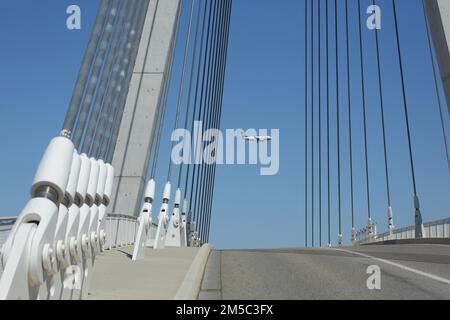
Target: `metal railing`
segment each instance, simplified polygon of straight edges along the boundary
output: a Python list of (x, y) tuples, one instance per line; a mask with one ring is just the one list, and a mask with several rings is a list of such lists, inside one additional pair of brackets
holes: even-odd
[(132, 245), (134, 241), (137, 230), (138, 225), (137, 218), (133, 216), (124, 215), (120, 214), (108, 214), (105, 225), (106, 239), (104, 248), (107, 250), (114, 248), (122, 247)]
[[(106, 240), (104, 248), (107, 250), (127, 246), (134, 245), (134, 243), (139, 224), (137, 217), (133, 216), (118, 214), (108, 214), (105, 227), (106, 236)], [(150, 239), (154, 239), (156, 235), (157, 224), (152, 224), (150, 227)]]
[[(376, 242), (380, 242), (390, 240), (396, 240), (415, 239), (415, 226), (411, 226), (397, 229), (395, 229), (391, 235), (387, 232), (377, 235), (376, 232), (376, 224), (374, 230), (375, 230), (374, 235), (372, 241), (369, 241), (369, 234), (367, 228), (365, 228), (357, 233), (356, 245)], [(442, 219), (426, 223), (424, 223), (423, 228), (423, 238), (450, 238), (450, 218)]]

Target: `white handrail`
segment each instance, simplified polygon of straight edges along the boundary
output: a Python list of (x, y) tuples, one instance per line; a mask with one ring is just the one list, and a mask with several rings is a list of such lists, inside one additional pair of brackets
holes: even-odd
[[(440, 239), (445, 238), (450, 238), (450, 218), (428, 222), (423, 224), (424, 230), (423, 238), (436, 238)], [(393, 234), (391, 235), (387, 232), (379, 235), (375, 234), (375, 236), (372, 242), (379, 242), (391, 240), (415, 239), (415, 226), (410, 226), (408, 227), (399, 228), (393, 230)], [(356, 245), (368, 243), (369, 241), (367, 227), (357, 232)]]
[[(138, 226), (138, 222), (137, 217), (128, 215), (118, 214), (108, 214), (106, 221), (106, 237), (105, 250), (109, 250), (114, 248), (118, 248), (126, 246), (134, 245), (134, 243)], [(153, 223), (150, 230), (150, 238), (154, 239), (156, 232), (157, 225)]]

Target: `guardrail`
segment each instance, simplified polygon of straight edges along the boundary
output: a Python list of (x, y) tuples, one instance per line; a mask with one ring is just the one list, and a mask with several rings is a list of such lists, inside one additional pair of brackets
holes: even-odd
[[(108, 214), (107, 217), (105, 228), (106, 235), (105, 250), (109, 250), (113, 248), (117, 248), (127, 246), (134, 245), (134, 243), (139, 224), (137, 217), (133, 216), (118, 214)], [(156, 235), (157, 225), (152, 223), (150, 227), (150, 239), (154, 239)]]
[(104, 248), (107, 250), (109, 249), (131, 245), (133, 244), (137, 230), (138, 225), (137, 218), (133, 216), (124, 215), (120, 214), (108, 214), (105, 227), (106, 236), (106, 240)]
[[(422, 226), (424, 227), (423, 238), (450, 238), (450, 218), (442, 219), (426, 223)], [(400, 228), (394, 230), (392, 236), (388, 232), (377, 235), (375, 230), (374, 238), (370, 243), (376, 242), (380, 242), (390, 240), (394, 240), (415, 239), (415, 226), (410, 226), (408, 227)], [(369, 235), (366, 227), (357, 233), (356, 245), (369, 243)]]

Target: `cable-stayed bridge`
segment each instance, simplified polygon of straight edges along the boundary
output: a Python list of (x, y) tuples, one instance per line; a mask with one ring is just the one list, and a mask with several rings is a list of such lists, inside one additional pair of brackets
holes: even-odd
[[(60, 133), (49, 144), (39, 164), (30, 191), (32, 197), (18, 216), (0, 219), (1, 262), (0, 299), (229, 299), (450, 298), (450, 219), (430, 221), (421, 208), (415, 161), (418, 151), (414, 146), (410, 101), (404, 61), (408, 54), (403, 45), (399, 9), (405, 5), (399, 0), (360, 1), (304, 0), (304, 12), (298, 12), (305, 28), (297, 32), (304, 37), (304, 100), (299, 107), (304, 113), (304, 211), (297, 213), (304, 218), (304, 249), (233, 250), (215, 251), (209, 245), (219, 141), (215, 129), (221, 128), (223, 102), (233, 4), (233, 0), (101, 0), (97, 16)], [(389, 152), (389, 130), (385, 115), (389, 89), (383, 85), (387, 47), (379, 25), (380, 12), (392, 14), (393, 46), (388, 50), (397, 69), (400, 103), (407, 152), (410, 189), (403, 192), (411, 196), (411, 212), (397, 212), (392, 204), (392, 156)], [(449, 111), (444, 107), (450, 105), (449, 71), (450, 5), (443, 1), (424, 0), (422, 5), (436, 101), (427, 107), (437, 108), (440, 118), (435, 125), (442, 129), (442, 156), (450, 167), (446, 127)], [(370, 146), (367, 137), (371, 121), (379, 121), (382, 129), (383, 161), (382, 177), (385, 184), (385, 200), (376, 199), (370, 187)], [(180, 161), (174, 161), (172, 152), (166, 167), (161, 164), (162, 133), (165, 127), (172, 129), (182, 146), (178, 153)], [(363, 158), (354, 153), (354, 108), (362, 108)], [(365, 224), (358, 226), (354, 204), (355, 197), (366, 197)], [(354, 189), (354, 165), (357, 161), (364, 164), (364, 190)], [(368, 92), (376, 90), (380, 120), (369, 118)], [(373, 201), (385, 201), (386, 219), (376, 224), (372, 217)], [(365, 54), (365, 32), (373, 32), (376, 49), (373, 62)], [(343, 199), (351, 200), (351, 230), (343, 230)], [(383, 289), (369, 288), (368, 277), (378, 271), (369, 267), (381, 269)], [(395, 216), (410, 214), (414, 225), (395, 228)], [(367, 64), (376, 68), (375, 89), (367, 86)], [(350, 191), (342, 188), (343, 166), (349, 166)], [(338, 235), (331, 235), (332, 214), (338, 215)], [(174, 103), (168, 103), (172, 80), (177, 82)], [(188, 143), (187, 133), (203, 137), (204, 141)], [(336, 182), (330, 172), (330, 163), (337, 164)], [(351, 42), (356, 39), (357, 54), (350, 54)], [(357, 90), (362, 100), (355, 103), (350, 97)], [(172, 122), (166, 117), (171, 107), (176, 114)], [(178, 65), (174, 55), (178, 47), (181, 54)], [(330, 197), (337, 197), (336, 209), (331, 206)], [(165, 180), (157, 180), (157, 174), (164, 170)], [(180, 146), (170, 140), (170, 151)], [(337, 193), (333, 194), (330, 183), (337, 184)], [(355, 81), (353, 70), (355, 65), (359, 74)], [(344, 145), (350, 162), (344, 161)]]

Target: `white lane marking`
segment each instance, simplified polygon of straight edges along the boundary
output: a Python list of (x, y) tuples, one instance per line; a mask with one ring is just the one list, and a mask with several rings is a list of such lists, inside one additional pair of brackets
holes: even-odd
[(426, 277), (446, 284), (450, 285), (450, 280), (445, 278), (441, 277), (422, 271), (397, 263), (387, 260), (375, 257), (369, 255), (354, 251), (342, 249), (334, 248), (330, 248), (333, 250), (339, 251), (351, 254), (359, 255), (359, 256), (375, 260), (383, 263), (388, 264), (407, 271)]

